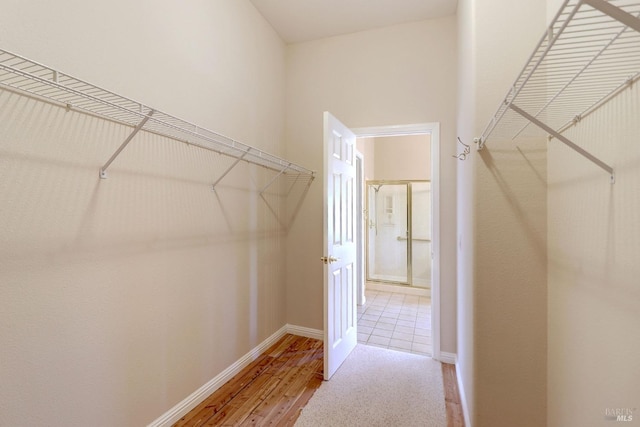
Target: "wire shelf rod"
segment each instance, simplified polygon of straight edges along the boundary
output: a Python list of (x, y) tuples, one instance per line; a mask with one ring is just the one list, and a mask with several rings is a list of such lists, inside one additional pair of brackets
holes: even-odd
[[(511, 103), (516, 103), (527, 115), (544, 117), (549, 124), (571, 124), (578, 115), (575, 111), (583, 112), (610, 98), (612, 94), (625, 87), (628, 80), (637, 74), (640, 67), (640, 34), (635, 30), (640, 21), (640, 2), (591, 0), (567, 0), (563, 4), (524, 67), (479, 138), (479, 150), (498, 126), (500, 135), (507, 133), (512, 137), (522, 134), (527, 127), (526, 116), (509, 114)], [(609, 12), (603, 14), (603, 6)]]
[[(598, 52), (601, 46), (605, 45), (604, 41), (600, 46), (596, 46), (583, 50), (577, 50), (577, 48), (567, 48), (566, 51), (559, 52), (555, 55), (548, 55), (547, 64), (553, 64), (574, 61), (581, 58), (587, 58), (597, 52)], [(635, 40), (627, 45), (618, 44), (611, 46), (611, 50), (606, 52), (605, 57), (610, 56), (614, 57), (622, 52), (635, 52), (639, 49), (635, 44), (639, 40)]]
[[(625, 32), (627, 28), (625, 27), (607, 44), (586, 64), (585, 64), (583, 68), (549, 99), (533, 116), (537, 118), (552, 103), (573, 83), (578, 79), (583, 72), (588, 69), (590, 65), (594, 63), (620, 36)], [(515, 138), (523, 132), (529, 124), (531, 122), (527, 122), (527, 124), (515, 134), (513, 138)]]
[[(606, 80), (617, 80), (625, 78), (635, 74), (640, 64), (640, 62), (636, 62), (621, 70), (621, 72), (614, 74), (607, 72), (607, 70), (589, 70), (588, 72), (584, 72), (575, 80), (579, 83), (584, 82), (590, 83), (589, 87), (605, 86)], [(554, 76), (547, 81), (541, 80), (534, 80), (529, 87), (529, 89), (539, 89), (559, 87), (563, 86), (565, 82), (569, 81), (575, 74), (574, 72)], [(524, 97), (530, 94), (534, 91), (528, 90), (520, 96)], [(599, 81), (593, 82), (593, 80), (601, 80)]]
[[(586, 54), (591, 54), (600, 50), (602, 46), (609, 44), (610, 40), (614, 38), (618, 40), (620, 32), (616, 34), (613, 34), (604, 39), (596, 41), (590, 41), (588, 46), (582, 43), (577, 45), (575, 44), (565, 44), (562, 48), (554, 49), (554, 52), (548, 55), (549, 61), (556, 61), (560, 58), (576, 59), (574, 57), (580, 57)], [(611, 47), (615, 47), (618, 49), (625, 49), (634, 50), (634, 47), (631, 42), (625, 45), (621, 42), (616, 45)]]
[[(555, 57), (549, 57), (547, 64), (550, 66), (556, 66), (562, 64), (584, 64), (596, 52), (595, 50), (588, 52), (582, 52), (578, 54), (566, 55)], [(615, 51), (609, 53), (603, 57), (603, 61), (606, 60), (615, 60), (620, 58), (620, 56), (626, 55), (629, 51), (633, 52), (633, 49), (626, 49), (621, 52)]]
[[(591, 70), (588, 72), (584, 72), (575, 80), (588, 82), (591, 87), (600, 86), (604, 85), (607, 82), (604, 80), (618, 80), (629, 76), (635, 74), (639, 62), (634, 62), (635, 67), (630, 66), (623, 68), (620, 73), (613, 74), (604, 70)], [(573, 77), (575, 73), (558, 74), (560, 75), (554, 75), (547, 80), (537, 79), (531, 82), (527, 89), (521, 96), (523, 97), (532, 92), (531, 89), (538, 89), (551, 88), (561, 86)], [(599, 81), (593, 82), (594, 79)]]
[[(637, 74), (629, 79), (625, 82), (618, 86), (615, 90), (598, 100), (578, 114), (574, 117), (584, 118), (596, 110), (601, 106), (605, 104), (610, 98), (615, 97), (619, 93), (640, 80), (640, 71)], [(559, 128), (558, 132), (561, 133), (563, 132), (575, 123), (575, 119), (568, 121), (561, 126)]]
[[(605, 62), (601, 62), (597, 64), (593, 64), (589, 69), (582, 72), (579, 78), (583, 80), (590, 80), (596, 85), (601, 83), (596, 78), (608, 76), (618, 78), (629, 74), (629, 70), (631, 70), (631, 74), (635, 74), (638, 64), (640, 64), (640, 60), (631, 60), (620, 66), (614, 71), (612, 71), (609, 63)], [(524, 93), (531, 92), (535, 85), (553, 85), (559, 82), (565, 81), (572, 77), (579, 69), (578, 67), (573, 67), (569, 68), (564, 68), (558, 72), (550, 73), (549, 77), (539, 76), (531, 81)], [(640, 56), (640, 52), (637, 54)]]
[[(19, 70), (14, 70), (8, 69), (17, 74), (28, 79), (34, 79), (46, 84), (52, 85), (66, 92), (70, 92), (68, 96), (73, 97), (74, 94), (83, 98), (86, 97), (93, 99), (97, 102), (105, 104), (113, 108), (118, 110), (122, 110), (135, 115), (140, 115), (140, 113), (128, 110), (114, 103), (89, 95), (85, 95), (79, 92), (72, 88), (60, 85), (60, 83), (56, 83), (35, 75), (30, 75)], [(51, 99), (55, 101), (64, 103), (64, 99), (71, 99), (69, 98), (64, 98), (61, 102), (56, 99)], [(6, 83), (6, 81), (2, 81), (2, 83), (14, 87), (13, 85)], [(0, 64), (3, 69), (7, 69), (3, 64)], [(20, 86), (16, 88), (21, 89)], [(40, 95), (37, 92), (36, 95)]]
[(181, 119), (153, 109), (126, 97), (119, 95), (36, 62), (4, 50), (0, 50), (0, 86), (5, 86), (43, 98), (72, 108), (135, 128), (151, 111), (155, 111), (152, 117), (148, 118), (142, 129), (148, 132), (173, 139), (229, 156), (237, 158), (251, 148), (251, 155), (247, 155), (243, 160), (271, 169), (279, 171), (288, 164), (287, 172), (293, 171), (314, 177), (313, 171), (239, 142)]
[[(503, 102), (505, 108), (500, 107), (499, 112), (484, 130), (479, 140), (478, 148), (482, 149), (487, 137), (493, 130), (508, 109), (508, 107), (518, 95), (531, 76), (536, 70), (552, 47), (554, 43), (561, 35), (568, 25), (572, 18), (578, 11), (584, 0), (578, 0), (577, 4), (573, 7), (563, 22), (559, 29), (555, 31), (554, 25), (560, 13), (558, 13), (552, 24), (543, 36), (531, 56), (509, 93)], [(569, 4), (570, 0), (566, 0), (563, 4), (563, 8)], [(526, 69), (528, 72), (521, 82), (520, 81)], [(542, 53), (538, 55), (538, 50), (544, 45)], [(536, 57), (536, 61), (532, 63), (533, 57)]]
[[(607, 40), (611, 38), (611, 37), (601, 40), (593, 40), (576, 45), (572, 43), (558, 44), (554, 51), (560, 53), (565, 52), (590, 52), (597, 51), (602, 45)], [(617, 38), (616, 45), (610, 47), (615, 50), (626, 49), (634, 49), (634, 40), (631, 40), (623, 38), (624, 34), (623, 34)]]
[[(612, 76), (608, 74), (598, 74), (591, 76), (600, 81), (594, 84), (584, 75), (575, 82), (571, 87), (588, 89), (607, 88), (611, 88), (613, 83), (619, 83), (634, 75), (635, 71), (628, 70), (630, 71), (619, 75)], [(562, 87), (566, 79), (561, 79), (554, 82), (550, 82), (546, 84), (543, 82), (538, 82), (531, 86), (531, 89), (536, 89), (541, 91), (546, 90), (548, 94), (537, 94), (534, 92), (528, 92), (521, 95), (519, 99), (541, 98), (544, 99), (548, 98), (552, 89)]]

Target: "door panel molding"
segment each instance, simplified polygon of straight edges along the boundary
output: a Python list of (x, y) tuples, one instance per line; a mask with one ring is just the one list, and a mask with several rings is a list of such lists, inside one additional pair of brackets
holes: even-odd
[(329, 380), (357, 344), (357, 320), (355, 279), (356, 245), (354, 230), (355, 224), (355, 151), (356, 137), (349, 129), (329, 113), (324, 112), (324, 187), (323, 238), (324, 286), (324, 379)]

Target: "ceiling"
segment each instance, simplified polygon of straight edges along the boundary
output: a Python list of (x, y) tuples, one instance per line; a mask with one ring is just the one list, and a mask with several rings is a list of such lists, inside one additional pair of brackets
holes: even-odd
[(250, 0), (286, 43), (295, 43), (393, 25), (441, 17), (455, 14), (458, 0)]

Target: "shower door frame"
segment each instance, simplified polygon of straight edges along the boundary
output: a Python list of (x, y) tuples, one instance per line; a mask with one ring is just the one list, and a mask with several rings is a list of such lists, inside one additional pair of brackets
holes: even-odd
[[(366, 281), (401, 285), (414, 287), (413, 282), (413, 216), (412, 183), (427, 183), (431, 184), (431, 180), (365, 180), (365, 227), (367, 231), (365, 234), (365, 273)], [(407, 226), (406, 234), (407, 242), (407, 279), (405, 282), (372, 278), (369, 272), (370, 265), (369, 259), (369, 218), (370, 212), (369, 185), (406, 185), (407, 212), (406, 216)], [(429, 216), (431, 222), (430, 229), (433, 229), (433, 204), (429, 203), (431, 211)], [(433, 280), (430, 278), (429, 289), (431, 289)], [(378, 219), (376, 213), (376, 227)]]

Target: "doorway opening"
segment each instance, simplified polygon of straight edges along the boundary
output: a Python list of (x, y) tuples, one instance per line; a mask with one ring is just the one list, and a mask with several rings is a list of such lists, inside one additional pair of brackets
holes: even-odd
[(358, 275), (358, 342), (431, 355), (435, 360), (440, 360), (439, 237), (439, 122), (413, 125), (352, 129), (357, 137), (358, 159), (358, 205), (359, 251), (358, 260), (364, 271)]

